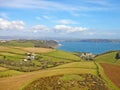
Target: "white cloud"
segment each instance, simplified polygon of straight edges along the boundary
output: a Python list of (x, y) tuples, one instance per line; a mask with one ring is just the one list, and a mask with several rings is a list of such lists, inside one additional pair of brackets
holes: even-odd
[(64, 19), (62, 20), (58, 20), (57, 22), (61, 24), (77, 24), (79, 23), (71, 20)]
[(54, 28), (56, 32), (69, 33), (77, 32), (81, 32), (87, 30), (88, 30), (88, 28), (80, 27), (75, 27), (63, 25), (56, 25)]
[[(99, 4), (104, 4), (105, 2), (102, 0), (102, 3), (101, 0), (88, 0), (90, 1), (86, 0), (81, 0), (73, 4), (74, 3), (63, 3), (59, 1), (60, 2), (56, 1), (48, 0), (50, 1), (46, 0), (0, 0), (1, 4), (0, 2), (0, 7), (16, 8), (20, 8), (24, 9), (28, 8), (26, 9), (39, 9), (52, 10), (59, 11), (57, 10), (61, 11), (59, 10), (66, 11), (70, 11), (68, 12), (75, 11), (90, 11), (103, 10), (105, 9), (106, 11), (106, 7), (103, 6), (94, 6), (90, 7), (88, 4), (88, 2), (90, 3), (94, 3), (96, 4), (101, 3)], [(107, 6), (108, 2), (107, 0), (105, 5), (106, 6)], [(114, 7), (109, 6), (109, 10), (110, 9)], [(76, 3), (79, 3), (79, 5), (76, 5)]]
[(40, 32), (43, 33), (50, 33), (48, 32), (53, 33), (53, 32), (60, 33), (66, 33), (64, 34), (69, 33), (80, 32), (88, 30), (88, 28), (82, 27), (78, 27), (74, 26), (73, 28), (73, 26), (63, 25), (56, 25), (52, 27), (49, 27), (45, 25), (42, 25), (42, 24), (29, 27), (26, 26), (23, 21), (11, 21), (4, 19), (0, 18), (0, 30), (19, 30), (31, 32), (40, 33)]
[(21, 30), (25, 28), (25, 26), (23, 25), (25, 25), (23, 21), (10, 21), (0, 18), (0, 30)]
[(34, 25), (31, 29), (34, 31), (32, 32), (36, 32), (35, 33), (40, 31), (41, 33), (41, 31), (44, 32), (49, 31), (51, 29), (44, 25), (36, 25), (35, 27)]
[(54, 1), (40, 0), (10, 0), (12, 1), (6, 0), (7, 1), (1, 0), (3, 1), (0, 0), (1, 1), (0, 6), (0, 7), (4, 7), (17, 8), (28, 8), (32, 9), (30, 8), (35, 9), (41, 9), (56, 10), (56, 9), (59, 10), (57, 9), (62, 10), (70, 10), (75, 9), (75, 8), (68, 5), (62, 4), (64, 3), (59, 3)]

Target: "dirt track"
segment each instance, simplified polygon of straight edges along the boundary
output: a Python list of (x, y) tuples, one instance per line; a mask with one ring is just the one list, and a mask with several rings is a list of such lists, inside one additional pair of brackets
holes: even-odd
[(101, 63), (102, 66), (104, 70), (106, 75), (120, 88), (120, 66), (119, 65), (115, 65), (111, 64)]

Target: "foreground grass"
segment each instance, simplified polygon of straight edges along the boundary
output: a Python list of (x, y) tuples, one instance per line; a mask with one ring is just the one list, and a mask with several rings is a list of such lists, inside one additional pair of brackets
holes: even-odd
[[(71, 67), (73, 68), (62, 68), (64, 67), (60, 68), (53, 68), (49, 69), (51, 68), (45, 70), (41, 70), (27, 73), (21, 75), (13, 76), (15, 77), (10, 77), (2, 79), (0, 79), (0, 90), (8, 90), (6, 89), (13, 90), (17, 90), (21, 88), (21, 89), (28, 85), (32, 82), (42, 77), (52, 76), (54, 75), (69, 74), (85, 74), (89, 73), (97, 76), (96, 69), (94, 69), (80, 68), (80, 67), (84, 62), (83, 63), (79, 62), (71, 64)], [(77, 65), (75, 64), (80, 63)], [(66, 65), (68, 65), (67, 63)], [(84, 65), (86, 65), (85, 63)]]
[[(47, 70), (46, 71), (47, 74), (44, 74), (44, 76), (40, 76), (39, 78), (36, 78), (32, 80), (25, 85), (24, 84), (23, 88), (27, 86), (34, 81), (40, 78), (51, 76), (65, 74), (63, 75), (67, 74), (65, 75), (70, 74), (89, 74), (89, 73), (94, 75), (97, 76), (96, 65), (92, 62), (72, 62), (74, 63), (70, 63), (58, 66), (54, 68), (50, 68)], [(66, 76), (64, 79), (66, 78), (67, 79), (71, 78)], [(78, 78), (77, 76), (76, 78)]]
[(52, 76), (49, 77), (41, 78), (33, 82), (28, 86), (23, 90), (108, 90), (107, 86), (106, 85), (103, 80), (102, 80), (99, 78), (93, 75), (89, 74), (66, 74), (62, 75)]

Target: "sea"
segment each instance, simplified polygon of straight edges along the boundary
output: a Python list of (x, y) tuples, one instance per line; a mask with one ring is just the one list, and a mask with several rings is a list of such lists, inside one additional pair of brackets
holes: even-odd
[(74, 41), (70, 42), (72, 41), (63, 41), (58, 43), (61, 45), (56, 49), (58, 49), (67, 51), (76, 52), (90, 52), (94, 54), (99, 54), (104, 53), (110, 51), (116, 50), (120, 50), (120, 42), (88, 42)]

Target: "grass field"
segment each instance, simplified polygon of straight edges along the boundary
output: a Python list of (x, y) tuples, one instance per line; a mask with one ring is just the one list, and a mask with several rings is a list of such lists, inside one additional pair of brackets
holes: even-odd
[(95, 60), (97, 62), (106, 63), (119, 64), (120, 64), (120, 60), (116, 60), (115, 57), (117, 52), (109, 52), (111, 53), (107, 53), (96, 57)]
[(49, 60), (60, 61), (69, 61), (67, 62), (74, 61), (81, 61), (80, 57), (77, 56), (70, 52), (60, 51), (62, 50), (58, 50), (44, 54), (42, 59), (47, 60), (51, 59)]

